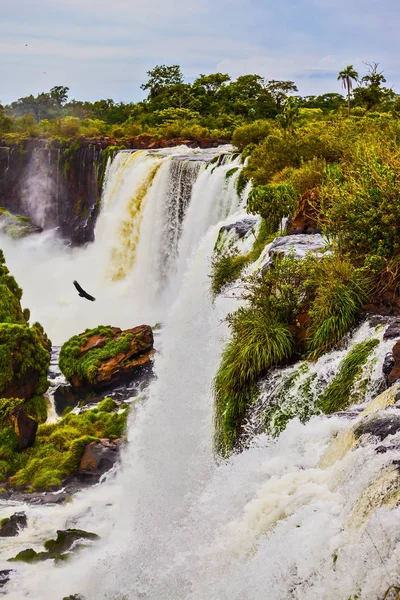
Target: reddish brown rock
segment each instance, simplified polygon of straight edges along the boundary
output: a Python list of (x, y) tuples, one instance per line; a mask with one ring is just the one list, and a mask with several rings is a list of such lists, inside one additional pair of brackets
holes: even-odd
[[(147, 368), (151, 368), (153, 356), (155, 352), (153, 345), (153, 335), (151, 327), (146, 324), (126, 330), (122, 330), (119, 328), (112, 328), (114, 335), (111, 341), (117, 341), (122, 336), (131, 335), (132, 339), (130, 341), (128, 350), (117, 354), (109, 358), (103, 360), (98, 368), (94, 382), (82, 381), (76, 373), (70, 378), (70, 382), (75, 391), (79, 392), (83, 392), (89, 389), (97, 391), (102, 390), (143, 374), (143, 370)], [(103, 334), (95, 334), (87, 339), (86, 343), (82, 348), (78, 359), (82, 357), (93, 350), (104, 347), (110, 340)]]
[(98, 442), (93, 442), (87, 445), (82, 456), (78, 472), (82, 475), (89, 474), (100, 474), (109, 470), (114, 464), (118, 460), (121, 441), (117, 440), (113, 441), (108, 439), (102, 439)]
[(392, 350), (393, 360), (394, 358), (394, 365), (392, 369), (388, 375), (388, 385), (392, 385), (400, 379), (400, 340), (394, 346)]

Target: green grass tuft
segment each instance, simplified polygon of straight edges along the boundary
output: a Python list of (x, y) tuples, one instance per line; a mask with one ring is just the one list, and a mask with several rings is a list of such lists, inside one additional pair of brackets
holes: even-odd
[(351, 398), (353, 386), (363, 367), (372, 351), (379, 343), (377, 337), (360, 343), (354, 346), (349, 352), (340, 365), (338, 373), (329, 386), (327, 387), (318, 400), (318, 408), (324, 413), (329, 414), (346, 409), (351, 403)]

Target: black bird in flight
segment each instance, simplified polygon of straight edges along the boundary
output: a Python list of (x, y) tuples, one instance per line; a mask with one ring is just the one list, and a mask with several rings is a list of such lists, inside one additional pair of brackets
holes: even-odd
[(95, 298), (87, 293), (88, 292), (84, 291), (77, 281), (73, 281), (73, 283), (75, 287), (79, 293), (79, 296), (87, 299), (91, 301), (95, 301)]

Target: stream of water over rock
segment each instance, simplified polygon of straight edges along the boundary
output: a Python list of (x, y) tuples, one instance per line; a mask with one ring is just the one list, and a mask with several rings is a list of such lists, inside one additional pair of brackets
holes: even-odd
[[(5, 560), (27, 546), (38, 550), (59, 528), (76, 527), (100, 534), (102, 540), (66, 564), (18, 565), (4, 592), (8, 599), (59, 600), (70, 594), (81, 594), (87, 600), (336, 600), (380, 598), (397, 577), (400, 554), (400, 522), (395, 493), (400, 436), (396, 433), (384, 441), (373, 437), (358, 443), (353, 430), (374, 393), (383, 390), (382, 363), (389, 346), (382, 341), (383, 326), (365, 323), (349, 336), (344, 347), (323, 357), (323, 363), (315, 365), (319, 387), (327, 386), (346, 352), (355, 343), (376, 336), (380, 341), (368, 367), (368, 392), (358, 410), (331, 416), (314, 416), (304, 425), (295, 417), (277, 438), (260, 433), (259, 416), (267, 403), (277, 397), (290, 372), (283, 370), (263, 382), (263, 393), (248, 420), (248, 448), (224, 461), (214, 456), (212, 383), (228, 333), (224, 317), (239, 304), (229, 292), (212, 301), (210, 290), (210, 263), (220, 228), (247, 217), (235, 188), (236, 173), (227, 179), (226, 174), (240, 162), (231, 158), (210, 165), (211, 152), (177, 148), (165, 151), (119, 152), (108, 168), (94, 243), (79, 249), (71, 249), (59, 242), (55, 231), (16, 241), (0, 238), (10, 270), (24, 290), (23, 302), (57, 345), (88, 327), (108, 324), (123, 327), (163, 321), (155, 361), (156, 378), (147, 391), (145, 399), (131, 410), (128, 434), (129, 443), (120, 468), (91, 489), (79, 493), (67, 504), (39, 506), (1, 503), (2, 517), (24, 508), (29, 524), (16, 538), (0, 539), (0, 568), (10, 568)], [(97, 298), (93, 304), (80, 301), (72, 285), (73, 278)], [(286, 403), (295, 402), (305, 367), (301, 371), (294, 390), (287, 391)], [(250, 230), (241, 243), (247, 249), (255, 237)], [(395, 404), (385, 414), (396, 414)], [(383, 442), (386, 452), (375, 452)], [(374, 408), (386, 407), (384, 400)]]

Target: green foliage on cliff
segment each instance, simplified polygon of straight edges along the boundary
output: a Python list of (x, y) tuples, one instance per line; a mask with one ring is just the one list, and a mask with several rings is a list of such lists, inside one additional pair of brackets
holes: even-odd
[[(10, 486), (29, 486), (29, 489), (46, 489), (52, 486), (60, 485), (63, 480), (77, 470), (85, 448), (88, 444), (103, 438), (118, 439), (124, 435), (126, 428), (128, 409), (119, 412), (112, 412), (109, 402), (103, 401), (98, 408), (92, 409), (77, 415), (69, 413), (56, 423), (44, 424), (39, 426), (34, 446), (20, 453), (14, 452), (5, 455), (2, 476), (11, 471), (16, 471), (9, 481)], [(14, 459), (20, 462), (15, 469)], [(2, 448), (0, 442), (0, 457), (2, 457)]]
[[(113, 339), (115, 334), (112, 328), (103, 326), (90, 330), (86, 330), (84, 334), (74, 336), (63, 345), (60, 352), (59, 365), (61, 370), (67, 379), (71, 380), (74, 375), (78, 377), (81, 382), (91, 383), (95, 383), (98, 370), (101, 365), (102, 361), (109, 359), (119, 354), (128, 352), (133, 338), (133, 334), (123, 334), (117, 340)], [(86, 352), (81, 353), (87, 343), (89, 336), (98, 335), (104, 336), (105, 344), (101, 347), (93, 348)]]
[(274, 269), (267, 271), (265, 277), (254, 276), (247, 287), (248, 306), (229, 316), (228, 321), (231, 331), (231, 338), (224, 351), (221, 363), (214, 381), (215, 403), (215, 443), (218, 452), (226, 456), (235, 446), (246, 410), (254, 397), (258, 380), (270, 368), (288, 360), (293, 354), (295, 347), (295, 338), (291, 325), (299, 309), (301, 296), (300, 282), (304, 280), (305, 276), (302, 263), (291, 256), (277, 259)]

